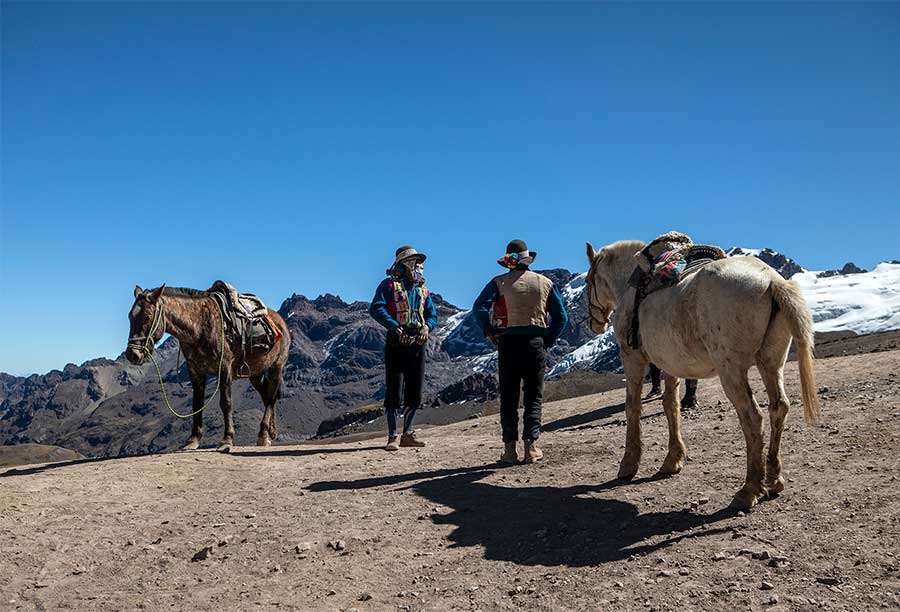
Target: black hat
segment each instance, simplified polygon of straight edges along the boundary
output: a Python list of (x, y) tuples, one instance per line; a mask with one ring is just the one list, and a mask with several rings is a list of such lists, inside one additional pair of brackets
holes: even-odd
[(537, 253), (529, 250), (526, 244), (523, 240), (516, 239), (509, 242), (506, 248), (506, 254), (498, 260), (498, 264), (504, 267), (510, 267), (510, 263), (509, 256), (514, 255), (518, 264), (530, 265), (537, 256)]

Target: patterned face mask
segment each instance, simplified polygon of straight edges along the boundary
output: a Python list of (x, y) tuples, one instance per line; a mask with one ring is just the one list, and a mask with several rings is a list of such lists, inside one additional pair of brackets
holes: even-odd
[(425, 283), (424, 270), (424, 265), (420, 263), (417, 263), (413, 271), (413, 278), (414, 282), (419, 283)]

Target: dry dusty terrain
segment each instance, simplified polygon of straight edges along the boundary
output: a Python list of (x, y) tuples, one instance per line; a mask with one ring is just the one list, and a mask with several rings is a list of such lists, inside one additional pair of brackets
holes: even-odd
[[(229, 456), (207, 451), (23, 467), (0, 472), (0, 610), (499, 610), (871, 610), (900, 608), (900, 395), (900, 351), (819, 360), (817, 367), (824, 423), (807, 429), (796, 404), (783, 446), (788, 489), (744, 516), (726, 509), (744, 474), (744, 444), (735, 416), (716, 381), (701, 381), (701, 407), (685, 412), (685, 435), (691, 459), (682, 474), (665, 480), (653, 477), (665, 454), (665, 423), (659, 402), (645, 404), (645, 457), (638, 479), (628, 484), (614, 481), (624, 436), (621, 390), (552, 403), (545, 410), (544, 464), (499, 469), (493, 462), (499, 452), (497, 416), (423, 430), (428, 448), (389, 454), (378, 449), (374, 440), (262, 449), (240, 448)], [(786, 374), (790, 396), (798, 397), (796, 364), (789, 363)]]

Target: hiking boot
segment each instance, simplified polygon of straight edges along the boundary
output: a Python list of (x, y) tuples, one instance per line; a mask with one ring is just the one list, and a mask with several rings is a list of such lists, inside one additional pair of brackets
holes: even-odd
[(531, 440), (525, 440), (525, 452), (524, 463), (529, 464), (542, 460), (543, 455), (542, 451), (535, 445), (535, 441)]
[(660, 386), (653, 386), (644, 398), (646, 400), (653, 398), (662, 394)]
[(389, 436), (387, 445), (383, 448), (387, 451), (398, 451), (400, 447), (400, 441), (398, 436)]
[(692, 408), (696, 407), (697, 403), (696, 396), (694, 395), (685, 395), (681, 402), (681, 408)]
[(426, 443), (423, 441), (417, 439), (414, 431), (409, 433), (403, 433), (400, 439), (399, 446), (402, 447), (425, 447)]
[(514, 440), (513, 442), (506, 442), (504, 445), (504, 451), (499, 459), (499, 463), (509, 465), (518, 463), (517, 444)]

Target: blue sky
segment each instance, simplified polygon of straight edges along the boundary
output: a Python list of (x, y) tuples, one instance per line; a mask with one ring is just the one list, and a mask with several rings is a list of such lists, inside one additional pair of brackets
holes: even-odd
[(208, 287), (217, 277), (260, 295), (276, 309), (290, 293), (335, 293), (347, 300), (369, 299), (397, 245), (411, 242), (430, 255), (426, 269), (431, 289), (466, 307), (498, 268), (495, 262), (509, 238), (522, 237), (539, 253), (539, 266), (584, 269), (584, 241), (602, 244), (621, 238), (648, 238), (675, 228), (707, 243), (776, 248), (812, 269), (839, 266), (849, 259), (865, 267), (900, 256), (897, 239), (900, 168), (900, 3), (551, 3), (331, 3), (2, 3), (2, 298), (0, 302), (0, 372), (41, 372), (97, 356), (117, 356), (124, 346), (133, 284)]

